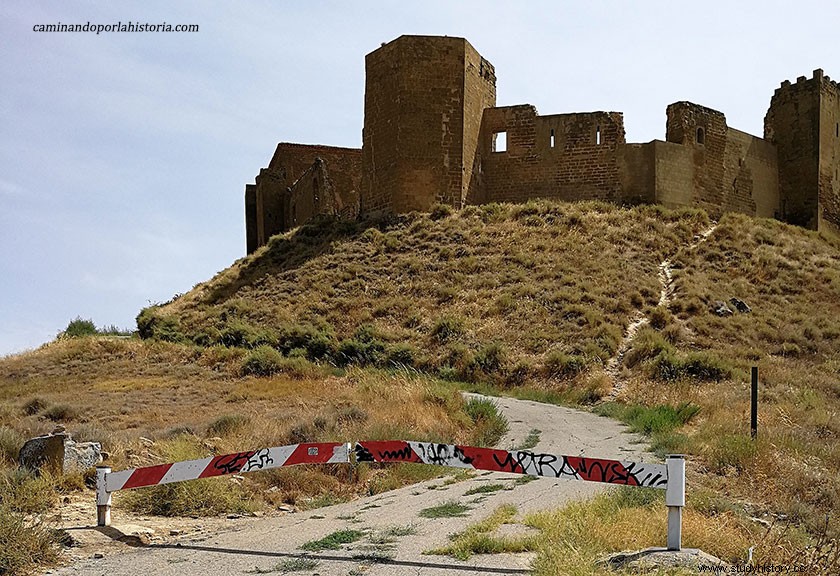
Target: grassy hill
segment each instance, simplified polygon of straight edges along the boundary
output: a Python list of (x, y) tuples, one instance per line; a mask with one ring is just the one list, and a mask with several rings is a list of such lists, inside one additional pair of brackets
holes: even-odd
[[(653, 206), (625, 209), (605, 204), (533, 202), (522, 205), (486, 205), (358, 223), (319, 222), (293, 230), (170, 302), (144, 309), (137, 318), (141, 341), (98, 338), (61, 340), (34, 352), (0, 360), (0, 445), (12, 465), (15, 444), (25, 435), (46, 430), (58, 419), (83, 437), (104, 438), (118, 465), (154, 462), (154, 457), (239, 448), (256, 437), (268, 443), (355, 435), (491, 442), (498, 429), (480, 410), (463, 405), (455, 390), (467, 388), (580, 405), (623, 419), (652, 438), (657, 451), (689, 453), (689, 500), (694, 520), (711, 536), (720, 527), (757, 547), (757, 557), (779, 561), (821, 555), (822, 566), (837, 566), (840, 496), (840, 244), (835, 239), (773, 221), (728, 214), (715, 224), (701, 211), (670, 211)], [(263, 493), (271, 481), (284, 486), (279, 499), (318, 499), (321, 489), (348, 495), (360, 489), (382, 489), (415, 479), (420, 472), (405, 470), (348, 481), (328, 474), (307, 482), (313, 491), (299, 494), (295, 478), (255, 480), (251, 494)], [(749, 440), (749, 367), (760, 367), (759, 440)], [(712, 309), (736, 297), (752, 310), (720, 316)], [(153, 449), (137, 441), (142, 434), (156, 443)], [(249, 498), (238, 491), (230, 507)]]

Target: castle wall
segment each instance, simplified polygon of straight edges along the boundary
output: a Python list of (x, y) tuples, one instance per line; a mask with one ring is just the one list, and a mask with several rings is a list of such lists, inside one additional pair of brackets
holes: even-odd
[(469, 189), (471, 174), (464, 175), (472, 166), (483, 107), (495, 105), (495, 77), (492, 67), (462, 38), (415, 36), (402, 36), (366, 56), (365, 124), (363, 135), (363, 154), (362, 212), (367, 215), (389, 212), (403, 213), (415, 210), (428, 210), (437, 202), (460, 207)]
[(695, 152), (691, 147), (680, 144), (655, 140), (649, 144), (653, 148), (655, 202), (669, 208), (677, 208), (695, 205), (695, 175), (696, 171)]
[(739, 212), (760, 217), (772, 218), (778, 216), (779, 210), (778, 163), (775, 146), (765, 140), (729, 127), (726, 142), (726, 152), (724, 157), (723, 198), (722, 210)]
[(256, 184), (246, 184), (245, 189), (245, 203), (246, 237), (246, 249), (248, 254), (254, 252), (260, 245), (258, 241), (257, 230), (257, 219)]
[(819, 176), (819, 229), (825, 227), (840, 235), (840, 88), (837, 83), (822, 75), (821, 70), (819, 74), (821, 78), (820, 89)]
[(626, 144), (620, 149), (621, 153), (618, 158), (619, 176), (622, 193), (622, 203), (632, 205), (656, 202), (656, 185), (655, 144), (653, 142), (644, 144)]
[[(271, 236), (291, 228), (318, 214), (329, 213), (354, 219), (358, 214), (358, 200), (361, 181), (361, 150), (328, 146), (279, 143), (268, 167), (260, 170), (253, 189), (255, 212), (253, 221), (246, 216), (246, 237), (254, 236), (255, 247), (265, 245)], [(306, 181), (302, 178), (303, 174), (312, 172), (317, 159), (322, 159), (324, 166)], [(313, 194), (318, 186), (332, 194), (328, 199), (319, 192), (317, 202)], [(246, 190), (246, 202), (250, 193)]]
[(795, 84), (785, 81), (775, 92), (765, 119), (765, 138), (776, 145), (779, 165), (780, 210), (782, 219), (788, 222), (815, 229), (817, 225), (819, 172), (819, 91), (816, 87), (814, 79), (808, 80), (802, 75)]
[[(485, 109), (481, 133), (480, 162), (484, 193), (479, 197), (482, 201), (517, 202), (539, 197), (567, 200), (594, 199), (608, 201), (621, 201), (621, 186), (619, 170), (620, 147), (624, 144), (623, 115), (615, 112), (599, 112), (538, 116), (534, 107), (529, 105)], [(506, 132), (506, 151), (495, 151), (494, 146), (500, 132)]]

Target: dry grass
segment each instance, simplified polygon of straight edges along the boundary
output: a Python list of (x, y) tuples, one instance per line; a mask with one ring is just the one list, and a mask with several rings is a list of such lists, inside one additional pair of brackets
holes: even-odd
[[(283, 351), (330, 358), (338, 364), (410, 365), (455, 379), (516, 383), (537, 378), (556, 382), (576, 378), (585, 367), (600, 363), (614, 354), (629, 315), (658, 300), (657, 265), (708, 223), (702, 211), (671, 213), (652, 206), (624, 210), (610, 205), (531, 202), (524, 205), (492, 205), (469, 208), (438, 217), (414, 214), (379, 223), (309, 225), (273, 239), (269, 245), (169, 304), (147, 310), (141, 319), (153, 335), (157, 325), (177, 328), (176, 337), (203, 343), (236, 341), (247, 346), (271, 345)], [(158, 334), (170, 338), (172, 330)]]

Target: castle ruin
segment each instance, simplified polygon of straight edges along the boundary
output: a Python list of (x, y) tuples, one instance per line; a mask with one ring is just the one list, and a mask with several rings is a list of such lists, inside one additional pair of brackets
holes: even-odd
[(627, 144), (621, 112), (597, 112), (539, 115), (532, 104), (496, 107), (496, 70), (462, 37), (402, 36), (367, 55), (363, 143), (361, 149), (279, 143), (269, 164), (245, 190), (247, 253), (267, 243), (269, 237), (323, 214), (345, 219), (428, 210), (438, 202), (456, 207), (493, 202), (522, 202), (530, 199), (599, 200), (621, 204), (657, 203), (668, 207), (697, 206), (715, 217), (729, 211), (774, 218), (809, 228), (840, 230), (840, 87), (819, 69), (809, 78), (783, 82), (773, 95), (764, 122), (764, 139), (727, 126), (725, 114), (687, 101), (668, 105), (665, 141)]

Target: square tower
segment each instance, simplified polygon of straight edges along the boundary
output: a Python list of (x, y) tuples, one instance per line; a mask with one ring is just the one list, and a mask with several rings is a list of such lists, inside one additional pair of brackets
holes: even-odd
[(836, 82), (832, 81), (819, 69), (814, 71), (812, 78), (799, 77), (795, 83), (786, 80), (775, 92), (765, 119), (765, 138), (776, 144), (778, 152), (780, 205), (781, 218), (787, 222), (815, 229), (829, 227), (840, 231), (840, 91)]
[(495, 105), (495, 69), (462, 37), (402, 36), (366, 56), (365, 113), (364, 117), (361, 214), (402, 213), (414, 210), (427, 211), (437, 202), (459, 207), (464, 204), (471, 182), (483, 111)]

